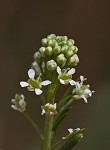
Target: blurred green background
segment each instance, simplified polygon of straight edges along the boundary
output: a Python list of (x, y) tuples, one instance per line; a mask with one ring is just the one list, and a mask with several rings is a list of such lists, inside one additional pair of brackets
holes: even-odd
[[(90, 99), (88, 104), (85, 104), (83, 100), (75, 102), (68, 116), (62, 124), (63, 127), (60, 128), (58, 138), (67, 135), (67, 128), (85, 127), (87, 129), (82, 140), (73, 150), (110, 150), (110, 101), (110, 37), (110, 0), (62, 0), (57, 1), (47, 0), (1, 0), (0, 3), (0, 62), (1, 66), (0, 73), (0, 144), (0, 150), (38, 150), (41, 144), (33, 129), (24, 117), (20, 114), (12, 110), (10, 100), (14, 97), (15, 93), (25, 93), (28, 103), (27, 107), (29, 112), (33, 117), (41, 128), (43, 128), (44, 115), (41, 119), (41, 108), (39, 107), (41, 103), (38, 97), (34, 93), (29, 92), (25, 89), (22, 89), (19, 85), (19, 81), (27, 79), (27, 71), (30, 67), (31, 63), (33, 60), (33, 55), (41, 45), (41, 39), (49, 34), (54, 33), (58, 35), (66, 35), (70, 38), (74, 39), (79, 49), (78, 53), (80, 60), (74, 78), (76, 78), (80, 75), (84, 75), (87, 77), (92, 89), (96, 91)], [(59, 95), (65, 91), (65, 88), (61, 88), (58, 92)]]

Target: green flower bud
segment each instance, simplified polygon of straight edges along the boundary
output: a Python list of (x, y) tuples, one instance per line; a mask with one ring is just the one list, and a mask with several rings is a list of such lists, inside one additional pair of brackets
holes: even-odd
[(46, 49), (46, 51), (45, 51), (48, 56), (51, 56), (53, 53), (52, 47), (50, 46), (49, 45)]
[(53, 47), (54, 45), (54, 44), (53, 40), (48, 40), (48, 46), (49, 46)]
[(65, 61), (66, 63), (66, 57), (65, 59), (64, 54), (61, 54), (56, 57), (57, 62), (59, 65), (64, 63)]
[(43, 38), (42, 40), (42, 44), (43, 46), (47, 46), (48, 41), (47, 38)]
[(36, 61), (39, 65), (42, 61), (42, 60), (40, 52), (36, 52), (34, 55), (35, 62)]
[(61, 51), (61, 46), (57, 46), (53, 49), (54, 53), (55, 54), (59, 54)]
[(61, 53), (65, 54), (67, 51), (69, 47), (66, 45), (62, 47), (61, 52)]
[(51, 40), (52, 40), (56, 38), (56, 35), (55, 34), (51, 34), (46, 37)]
[(78, 51), (78, 49), (75, 45), (75, 51), (73, 52), (77, 53)]
[(78, 52), (78, 48), (75, 46), (71, 46), (70, 45), (69, 50), (71, 50), (75, 53), (76, 53)]
[(57, 63), (53, 60), (51, 60), (47, 62), (46, 66), (48, 70), (52, 71), (56, 69), (57, 67)]
[(79, 59), (77, 54), (75, 54), (71, 57), (70, 57), (67, 63), (68, 66), (72, 66), (77, 64), (79, 61)]
[(45, 57), (45, 47), (41, 47), (39, 50), (42, 57)]
[(62, 41), (67, 41), (68, 39), (68, 37), (66, 36), (62, 36)]
[(62, 36), (57, 36), (56, 39), (59, 43), (60, 42), (62, 41)]
[(63, 42), (59, 42), (59, 45), (63, 46), (67, 44), (67, 41), (61, 41)]
[(67, 40), (72, 43), (74, 46), (75, 42), (73, 39), (72, 39)]
[(68, 50), (65, 55), (66, 58), (68, 58), (72, 56), (74, 54), (72, 50)]
[(74, 45), (74, 40), (70, 39), (69, 39), (67, 43), (68, 46), (70, 46)]

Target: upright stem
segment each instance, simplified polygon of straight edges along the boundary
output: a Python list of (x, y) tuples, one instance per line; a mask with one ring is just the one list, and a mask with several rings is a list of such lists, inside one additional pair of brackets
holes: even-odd
[(47, 113), (46, 116), (45, 121), (45, 125), (44, 138), (43, 146), (43, 150), (50, 150), (51, 145), (52, 131), (53, 119), (54, 115), (50, 115), (50, 113)]

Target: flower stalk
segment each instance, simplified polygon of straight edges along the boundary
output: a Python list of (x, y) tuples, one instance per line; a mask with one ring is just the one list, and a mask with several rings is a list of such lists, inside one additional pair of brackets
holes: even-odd
[[(79, 61), (78, 54), (77, 56), (78, 49), (75, 45), (75, 41), (72, 39), (70, 39), (66, 36), (58, 36), (54, 34), (50, 34), (45, 38), (42, 39), (42, 46), (34, 55), (34, 61), (31, 66), (31, 67), (28, 71), (28, 77), (27, 81), (22, 81), (20, 82), (20, 86), (24, 88), (25, 86), (30, 92), (34, 91), (37, 97), (39, 96), (42, 102), (42, 106), (41, 107), (42, 111), (41, 115), (45, 115), (45, 118), (44, 133), (39, 129), (37, 125), (26, 111), (27, 102), (23, 94), (16, 94), (14, 99), (11, 100), (12, 104), (11, 107), (15, 110), (23, 114), (30, 123), (37, 133), (41, 139), (42, 141), (42, 150), (52, 150), (58, 146), (61, 145), (60, 149), (58, 150), (70, 150), (80, 141), (83, 136), (83, 129), (78, 128), (74, 130), (71, 128), (68, 129), (69, 133), (68, 135), (62, 138), (57, 142), (53, 146), (53, 141), (56, 134), (59, 126), (63, 120), (67, 115), (73, 102), (80, 99), (83, 99), (86, 104), (88, 102), (87, 98), (92, 96), (93, 91), (90, 90), (90, 85), (88, 85), (84, 84), (85, 78), (81, 75), (77, 80), (73, 79), (74, 73), (75, 75), (76, 70), (75, 68)], [(69, 85), (68, 89), (59, 101), (58, 99), (56, 105), (56, 94), (58, 90), (60, 84), (63, 86)]]

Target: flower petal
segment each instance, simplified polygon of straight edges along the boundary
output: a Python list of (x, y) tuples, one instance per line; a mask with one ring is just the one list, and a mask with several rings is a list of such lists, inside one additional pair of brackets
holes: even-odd
[(45, 114), (45, 110), (43, 108), (41, 115)]
[(57, 68), (57, 72), (60, 76), (61, 73), (61, 70), (59, 66)]
[(53, 107), (56, 111), (56, 102), (53, 106)]
[(68, 129), (68, 130), (70, 134), (73, 133), (73, 129), (71, 128)]
[(28, 75), (30, 79), (34, 79), (35, 75), (35, 71), (33, 69), (29, 69), (28, 71)]
[(20, 83), (21, 87), (27, 87), (29, 84), (27, 82), (21, 81)]
[(85, 103), (88, 103), (87, 99), (83, 94), (82, 98), (84, 99)]
[(47, 80), (46, 80), (42, 82), (41, 81), (41, 85), (45, 86), (51, 84), (51, 81)]
[(15, 105), (11, 105), (11, 107), (15, 110), (17, 110), (17, 107)]
[(80, 78), (81, 82), (85, 81), (84, 80), (84, 76), (81, 75)]
[(36, 95), (40, 95), (43, 91), (39, 89), (35, 88), (35, 91)]
[(64, 80), (60, 79), (60, 83), (63, 84), (65, 84)]
[(67, 73), (67, 75), (71, 75), (75, 73), (75, 69), (73, 68), (71, 68)]
[(70, 80), (69, 83), (72, 85), (76, 85), (76, 82), (74, 80)]

